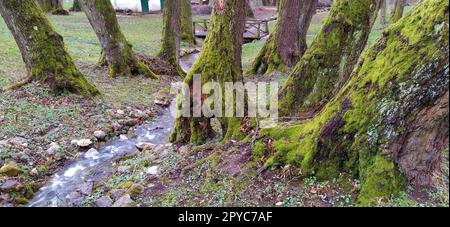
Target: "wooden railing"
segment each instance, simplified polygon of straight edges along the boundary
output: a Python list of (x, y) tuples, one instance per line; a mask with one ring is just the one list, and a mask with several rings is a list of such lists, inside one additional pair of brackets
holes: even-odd
[[(247, 19), (245, 23), (246, 27), (244, 34), (244, 39), (250, 40), (254, 40), (256, 39), (258, 40), (270, 34), (269, 27), (269, 23), (272, 21), (276, 20), (278, 18), (270, 18), (266, 19)], [(205, 38), (207, 34), (208, 28), (210, 21), (210, 19), (199, 19), (193, 22), (193, 31), (195, 36), (201, 38)]]

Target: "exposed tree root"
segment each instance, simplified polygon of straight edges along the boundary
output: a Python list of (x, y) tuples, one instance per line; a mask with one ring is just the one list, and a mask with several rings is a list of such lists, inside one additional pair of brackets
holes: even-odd
[(0, 89), (0, 93), (2, 93), (12, 90), (16, 90), (29, 83), (31, 83), (32, 79), (30, 77), (26, 77), (28, 78), (23, 79), (18, 82)]

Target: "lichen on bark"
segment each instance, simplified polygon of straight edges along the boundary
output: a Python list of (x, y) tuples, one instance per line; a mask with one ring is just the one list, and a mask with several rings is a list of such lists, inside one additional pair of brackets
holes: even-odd
[(77, 93), (87, 96), (92, 96), (100, 93), (95, 86), (90, 84), (76, 67), (64, 44), (63, 39), (53, 28), (43, 12), (38, 6), (34, 0), (25, 0), (21, 1), (11, 0), (2, 0), (0, 3), (0, 11), (7, 25), (14, 37), (18, 46), (27, 69), (31, 80), (43, 82), (48, 85), (54, 92), (59, 93), (66, 91)]
[(365, 0), (357, 1), (335, 0), (333, 4), (332, 8), (328, 16), (325, 20), (320, 31), (309, 48), (294, 68), (294, 70), (280, 90), (279, 99), (280, 115), (310, 115), (316, 112), (333, 97), (342, 85), (346, 82), (367, 42), (367, 40), (377, 16), (380, 5), (380, 0)]
[(289, 164), (299, 165), (305, 175), (314, 174), (320, 178), (333, 177), (342, 172), (346, 172), (360, 179), (361, 185), (359, 201), (362, 206), (373, 205), (381, 198), (388, 198), (403, 189), (406, 183), (419, 184), (431, 184), (433, 174), (438, 168), (440, 160), (440, 152), (448, 148), (448, 118), (449, 52), (448, 1), (427, 0), (418, 5), (411, 15), (403, 18), (398, 22), (387, 28), (378, 42), (364, 53), (349, 80), (341, 89), (333, 100), (326, 105), (320, 113), (310, 120), (297, 124), (262, 130), (260, 138), (255, 144), (261, 144), (261, 141), (272, 141), (270, 145), (276, 153), (267, 160), (266, 166)]

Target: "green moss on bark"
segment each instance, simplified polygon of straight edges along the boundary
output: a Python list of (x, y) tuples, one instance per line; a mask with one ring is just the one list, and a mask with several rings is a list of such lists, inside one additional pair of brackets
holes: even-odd
[(338, 0), (333, 2), (333, 6), (320, 31), (315, 38), (312, 44), (295, 67), (293, 72), (281, 89), (279, 106), (281, 115), (288, 115), (312, 111), (314, 112), (328, 102), (346, 82), (367, 42), (368, 37), (375, 21), (380, 4), (379, 0), (370, 0), (354, 1)]
[(185, 2), (185, 0), (174, 0), (166, 3), (163, 14), (163, 31), (162, 44), (158, 56), (176, 68), (179, 75), (184, 77), (185, 75), (179, 64), (179, 58), (181, 35), (180, 37), (181, 29), (181, 22), (182, 18), (180, 12), (182, 6), (182, 2)]
[(196, 44), (196, 43), (193, 31), (192, 9), (190, 0), (181, 0), (181, 39), (185, 42), (191, 44)]
[(359, 198), (361, 205), (372, 205), (377, 198), (387, 198), (396, 193), (403, 187), (405, 181), (396, 164), (398, 156), (390, 145), (408, 136), (408, 130), (414, 130), (413, 120), (419, 112), (431, 106), (448, 92), (449, 52), (448, 2), (436, 0), (427, 0), (417, 6), (413, 13), (386, 29), (379, 41), (364, 53), (349, 80), (332, 101), (326, 105), (320, 113), (310, 120), (294, 125), (261, 130), (261, 140), (269, 138), (276, 153), (267, 161), (266, 165), (293, 164), (298, 165), (306, 175), (315, 174), (322, 178), (328, 178), (342, 172), (347, 172), (361, 179), (361, 192)]
[(57, 93), (68, 91), (88, 96), (99, 94), (99, 92), (95, 86), (90, 84), (76, 67), (66, 49), (62, 38), (53, 28), (43, 13), (33, 0), (20, 1), (6, 0), (1, 3), (2, 15), (7, 23), (15, 38), (27, 67), (29, 76), (32, 80), (39, 81), (49, 85), (51, 89)]
[(79, 0), (83, 10), (86, 14), (92, 27), (100, 41), (102, 49), (102, 58), (105, 54), (105, 59), (109, 67), (109, 76), (114, 77), (136, 75), (142, 75), (153, 78), (158, 78), (149, 68), (135, 58), (132, 48), (121, 31), (117, 20), (115, 11), (110, 1), (108, 0), (94, 0), (90, 1), (86, 0)]
[[(241, 51), (243, 39), (242, 35), (244, 27), (242, 22), (245, 16), (245, 2), (238, 0), (227, 0), (224, 5), (216, 4), (212, 16), (211, 26), (204, 47), (197, 60), (185, 78), (184, 82), (192, 86), (194, 74), (201, 75), (202, 84), (212, 81), (221, 83), (242, 81)], [(176, 120), (175, 129), (170, 138), (171, 142), (201, 144), (213, 138), (214, 135), (209, 118), (182, 117)], [(229, 129), (233, 131), (232, 127), (236, 127), (236, 118), (225, 118), (219, 120), (222, 122), (223, 134), (227, 135)]]

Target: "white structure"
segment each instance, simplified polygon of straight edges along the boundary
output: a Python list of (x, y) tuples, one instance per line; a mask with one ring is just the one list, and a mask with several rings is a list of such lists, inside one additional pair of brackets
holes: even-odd
[(145, 6), (145, 1), (137, 0), (111, 0), (111, 2), (113, 6), (116, 10), (130, 10), (134, 12), (140, 12), (147, 11), (145, 12), (152, 11), (160, 11), (161, 9), (161, 1), (159, 0), (148, 0), (148, 4), (149, 5)]

